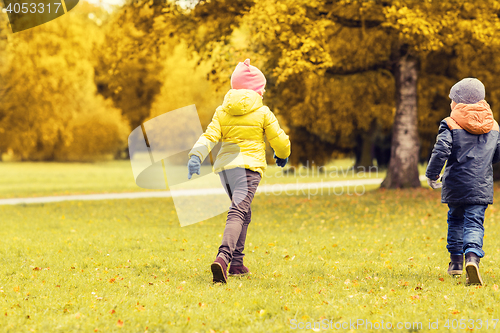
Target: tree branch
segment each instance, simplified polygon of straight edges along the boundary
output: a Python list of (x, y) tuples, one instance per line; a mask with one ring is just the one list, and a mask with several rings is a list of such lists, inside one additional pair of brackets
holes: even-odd
[(361, 67), (350, 69), (345, 69), (341, 67), (332, 67), (328, 68), (325, 72), (328, 74), (333, 75), (349, 75), (370, 71), (376, 71), (382, 69), (390, 71), (392, 71), (392, 62), (390, 61), (384, 61), (386, 62), (377, 63), (370, 66), (361, 68)]
[(328, 13), (324, 12), (320, 12), (319, 15), (321, 16), (325, 16), (327, 17), (336, 23), (337, 23), (345, 27), (356, 28), (360, 28), (364, 26), (366, 28), (373, 28), (381, 26), (381, 25), (385, 22), (380, 20), (358, 19), (351, 19), (343, 17), (336, 15), (331, 12)]

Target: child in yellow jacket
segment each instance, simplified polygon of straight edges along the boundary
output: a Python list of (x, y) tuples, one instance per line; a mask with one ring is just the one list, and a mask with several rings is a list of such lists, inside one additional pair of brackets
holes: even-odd
[(251, 220), (251, 203), (266, 166), (264, 135), (274, 150), (276, 162), (281, 167), (285, 166), (291, 151), (289, 138), (281, 128), (275, 116), (262, 101), (266, 80), (262, 72), (257, 68), (251, 65), (249, 58), (242, 63), (238, 64), (231, 77), (231, 89), (225, 96), (222, 105), (218, 107), (205, 133), (201, 135), (189, 154), (190, 159), (188, 163), (188, 179), (195, 173), (199, 174), (200, 165), (218, 141), (222, 141), (222, 148), (218, 154), (213, 168), (215, 173), (219, 174), (222, 183), (232, 202), (228, 213), (221, 246), (218, 251), (217, 257), (211, 266), (214, 282), (227, 283), (227, 267), (230, 263), (229, 275), (237, 276), (246, 274), (250, 271), (243, 265), (243, 253), (248, 226)]

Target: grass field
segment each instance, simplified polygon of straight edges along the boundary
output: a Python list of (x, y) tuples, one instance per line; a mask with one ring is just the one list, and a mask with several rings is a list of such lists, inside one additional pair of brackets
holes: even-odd
[[(2, 174), (0, 181), (0, 198), (29, 197), (36, 197), (52, 195), (131, 192), (146, 191), (155, 191), (141, 188), (135, 184), (130, 161), (112, 161), (96, 163), (56, 163), (8, 162), (0, 163)], [(333, 181), (355, 179), (380, 178), (385, 177), (385, 171), (369, 170), (354, 170), (350, 169), (353, 164), (352, 160), (346, 159), (333, 162), (318, 171), (318, 166), (311, 169), (300, 168), (294, 173), (283, 173), (283, 169), (273, 165), (269, 166), (261, 184), (265, 184), (328, 181)], [(187, 168), (179, 165), (180, 175), (185, 175), (187, 181)]]
[[(414, 327), (403, 331), (428, 331), (429, 321), (438, 321), (440, 331), (464, 331), (452, 328), (461, 319), (474, 320), (476, 331), (481, 319), (484, 331), (492, 331), (493, 319), (500, 318), (499, 264), (500, 260), (500, 215), (494, 204), (486, 212), (485, 258), (480, 262), (486, 286), (480, 287), (464, 287), (465, 277), (451, 278), (445, 272), (449, 260), (446, 250), (446, 207), (439, 203), (439, 192), (426, 189), (410, 191), (373, 191), (360, 196), (257, 196), (253, 205), (253, 219), (249, 229), (245, 263), (253, 273), (246, 278), (231, 278), (228, 285), (211, 284), (210, 265), (216, 254), (224, 227), (224, 215), (184, 228), (179, 226), (171, 199), (154, 199), (75, 202), (20, 206), (0, 206), (0, 250), (2, 254), (0, 269), (0, 326), (4, 332), (293, 332), (295, 327), (322, 320), (333, 328), (349, 321), (364, 320), (372, 325), (405, 323)], [(40, 168), (56, 181), (54, 187), (44, 189), (36, 177), (32, 184), (35, 194), (26, 187), (14, 188), (2, 183), (1, 195), (21, 196), (71, 192), (130, 190), (122, 184), (109, 188), (100, 181), (81, 189), (71, 176), (67, 182), (57, 179), (57, 171)], [(357, 331), (381, 331), (366, 329), (364, 322)], [(27, 174), (21, 167), (9, 172)], [(121, 173), (111, 170), (108, 177), (115, 177)], [(101, 172), (107, 165), (97, 165)], [(447, 319), (450, 329), (444, 328)]]

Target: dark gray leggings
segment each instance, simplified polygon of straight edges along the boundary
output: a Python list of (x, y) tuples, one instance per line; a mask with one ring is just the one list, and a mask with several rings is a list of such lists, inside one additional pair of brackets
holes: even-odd
[(222, 258), (227, 264), (231, 263), (234, 265), (243, 265), (244, 254), (243, 254), (248, 226), (251, 220), (251, 204), (261, 178), (260, 173), (246, 169), (236, 168), (223, 171), (219, 173), (222, 183), (232, 202), (228, 213), (221, 246), (219, 248), (217, 256)]

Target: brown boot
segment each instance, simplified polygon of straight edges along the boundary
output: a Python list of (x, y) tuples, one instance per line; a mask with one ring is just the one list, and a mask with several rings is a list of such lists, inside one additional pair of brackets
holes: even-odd
[(447, 271), (449, 275), (455, 276), (456, 275), (462, 275), (463, 271), (463, 266), (464, 256), (462, 255), (450, 255), (450, 260), (449, 266)]
[(211, 270), (213, 274), (213, 282), (215, 283), (219, 282), (223, 283), (227, 283), (227, 265), (224, 260), (220, 257), (217, 257), (215, 261), (213, 262), (211, 266)]
[(249, 269), (243, 265), (232, 265), (231, 263), (229, 270), (229, 276), (244, 276), (248, 274), (249, 273)]
[(465, 266), (466, 272), (466, 284), (469, 285), (483, 285), (483, 282), (480, 275), (479, 270), (479, 266), (480, 258), (475, 253), (471, 252), (465, 254), (466, 268)]

